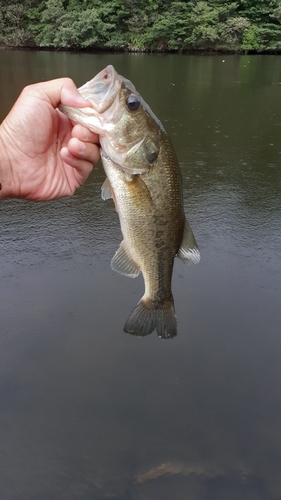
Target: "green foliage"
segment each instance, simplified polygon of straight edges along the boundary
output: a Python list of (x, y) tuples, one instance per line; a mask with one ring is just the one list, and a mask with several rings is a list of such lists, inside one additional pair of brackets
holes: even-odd
[(190, 38), (190, 42), (193, 47), (202, 49), (207, 48), (214, 48), (219, 38), (218, 25), (219, 27), (219, 10), (209, 5), (204, 1), (198, 1), (192, 9), (191, 13), (192, 33)]
[(251, 25), (245, 31), (242, 38), (241, 49), (245, 51), (251, 50), (255, 50), (259, 49), (261, 42), (261, 37), (259, 31), (259, 30), (256, 25)]
[(27, 33), (24, 28), (25, 13), (23, 4), (19, 2), (13, 2), (6, 4), (1, 2), (0, 19), (0, 44), (5, 45), (11, 45), (17, 47), (25, 44), (29, 38)]
[(0, 0), (0, 44), (10, 46), (30, 46), (64, 48), (98, 48), (116, 50), (150, 51), (221, 50), (243, 51), (254, 50), (281, 50), (281, 0), (236, 0), (229, 2), (225, 0), (178, 0), (172, 1), (162, 0), (13, 0), (9, 2)]

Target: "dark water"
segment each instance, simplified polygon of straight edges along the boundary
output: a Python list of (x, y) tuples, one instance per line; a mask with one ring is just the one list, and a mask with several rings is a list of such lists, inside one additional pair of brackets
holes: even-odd
[(200, 57), (192, 56), (102, 55), (0, 51), (0, 118), (4, 117), (24, 85), (35, 81), (69, 75), (79, 86), (111, 62), (121, 74), (133, 81), (170, 133), (177, 150), (183, 173), (186, 211), (201, 249), (202, 259), (198, 266), (186, 266), (176, 261), (173, 284), (178, 321), (178, 338), (163, 342), (154, 334), (141, 340), (123, 334), (124, 322), (143, 292), (143, 279), (131, 280), (111, 272), (110, 261), (121, 239), (119, 224), (111, 202), (100, 200), (100, 187), (105, 177), (99, 164), (86, 184), (71, 198), (40, 204), (14, 200), (2, 201), (0, 207), (0, 496), (1, 500), (167, 500), (281, 500), (281, 490), (281, 119), (281, 56), (236, 56)]

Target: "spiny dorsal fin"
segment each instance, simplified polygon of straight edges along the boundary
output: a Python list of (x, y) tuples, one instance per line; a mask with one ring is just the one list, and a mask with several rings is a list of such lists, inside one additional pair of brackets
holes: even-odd
[(134, 278), (138, 276), (140, 272), (139, 268), (129, 255), (126, 249), (124, 241), (122, 241), (111, 262), (111, 268), (115, 271), (125, 276)]
[(187, 220), (185, 218), (185, 223), (184, 227), (183, 236), (180, 248), (176, 256), (184, 262), (197, 264), (200, 260), (200, 254), (195, 238)]

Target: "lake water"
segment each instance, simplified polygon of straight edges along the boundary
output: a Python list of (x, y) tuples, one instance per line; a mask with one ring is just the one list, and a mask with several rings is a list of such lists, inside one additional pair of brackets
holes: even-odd
[(167, 341), (158, 339), (156, 333), (142, 339), (123, 334), (124, 323), (144, 291), (142, 278), (131, 280), (111, 271), (110, 261), (121, 240), (119, 222), (111, 200), (103, 202), (99, 196), (104, 177), (101, 165), (96, 166), (88, 181), (73, 197), (39, 204), (16, 200), (1, 201), (0, 209), (0, 500), (277, 500), (281, 499), (281, 118), (281, 56), (200, 56), (0, 51), (0, 119), (4, 117), (25, 84), (69, 75), (79, 87), (109, 63), (133, 82), (169, 132), (176, 148), (183, 173), (185, 209), (201, 250), (201, 263), (197, 266), (186, 266), (177, 260), (172, 281), (178, 321), (178, 337)]

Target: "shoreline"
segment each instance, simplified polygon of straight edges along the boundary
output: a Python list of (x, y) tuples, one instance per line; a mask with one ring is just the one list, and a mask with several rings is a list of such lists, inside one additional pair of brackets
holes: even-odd
[(176, 55), (194, 55), (203, 56), (236, 55), (248, 55), (246, 56), (255, 55), (281, 55), (281, 49), (279, 50), (265, 49), (260, 51), (258, 50), (251, 50), (247, 51), (226, 49), (225, 50), (203, 49), (193, 49), (181, 51), (175, 51), (130, 50), (129, 49), (123, 50), (117, 50), (102, 48), (91, 48), (93, 49), (85, 48), (86, 49), (73, 47), (71, 48), (39, 47), (33, 46), (4, 46), (0, 46), (0, 50), (44, 51), (59, 52), (91, 53), (96, 54), (105, 53), (114, 53), (142, 54), (151, 55), (155, 54), (160, 55), (167, 55), (171, 54)]

